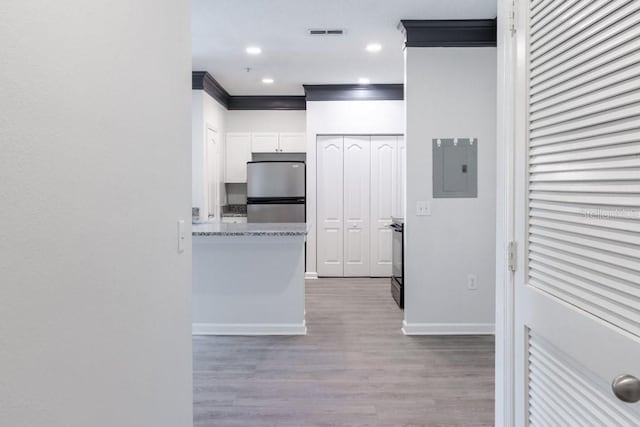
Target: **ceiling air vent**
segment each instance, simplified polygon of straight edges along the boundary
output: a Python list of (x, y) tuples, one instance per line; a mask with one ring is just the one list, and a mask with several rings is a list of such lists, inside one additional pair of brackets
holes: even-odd
[(310, 29), (309, 31), (308, 29), (308, 34), (312, 36), (338, 36), (343, 35), (345, 34), (345, 30), (341, 29)]

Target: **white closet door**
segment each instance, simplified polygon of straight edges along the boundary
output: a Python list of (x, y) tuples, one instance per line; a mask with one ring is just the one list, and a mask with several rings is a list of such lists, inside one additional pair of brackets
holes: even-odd
[(640, 142), (639, 75), (640, 1), (592, 1), (537, 0), (518, 2), (517, 54), (516, 143), (516, 227), (520, 257), (515, 277), (515, 354), (516, 426), (604, 426), (637, 427), (640, 423)]
[(393, 211), (394, 202), (397, 191), (397, 136), (371, 136), (371, 224), (370, 255), (371, 263), (370, 276), (390, 276), (392, 259), (392, 231), (389, 227)]
[(344, 272), (344, 276), (369, 276), (369, 217), (370, 151), (370, 136), (344, 136)]
[(317, 268), (319, 276), (339, 277), (344, 275), (343, 262), (344, 255), (343, 246), (344, 212), (343, 207), (343, 136), (318, 136), (317, 142)]

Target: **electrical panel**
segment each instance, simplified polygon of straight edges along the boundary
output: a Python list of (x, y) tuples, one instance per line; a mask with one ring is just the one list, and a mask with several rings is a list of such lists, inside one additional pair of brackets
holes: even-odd
[(441, 138), (433, 140), (433, 198), (477, 198), (477, 152), (478, 142), (477, 138)]

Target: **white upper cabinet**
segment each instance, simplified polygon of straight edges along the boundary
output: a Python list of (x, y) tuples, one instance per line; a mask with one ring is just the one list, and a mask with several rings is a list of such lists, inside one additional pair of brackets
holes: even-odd
[(251, 133), (251, 151), (255, 153), (272, 153), (279, 152), (279, 133)]
[(265, 132), (263, 133), (251, 133), (251, 151), (255, 153), (281, 153), (285, 152), (292, 153), (302, 153), (306, 152), (306, 133), (283, 133)]
[(247, 183), (247, 162), (251, 161), (251, 147), (252, 141), (250, 133), (227, 133), (226, 137), (225, 154), (225, 183)]
[(306, 133), (279, 133), (279, 146), (280, 152), (298, 153), (302, 153), (306, 152)]

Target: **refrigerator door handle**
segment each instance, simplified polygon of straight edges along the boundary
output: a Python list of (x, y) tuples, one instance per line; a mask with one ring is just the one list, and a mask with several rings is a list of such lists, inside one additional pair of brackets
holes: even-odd
[(247, 205), (254, 204), (305, 204), (305, 198), (247, 198)]

